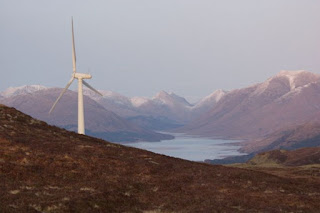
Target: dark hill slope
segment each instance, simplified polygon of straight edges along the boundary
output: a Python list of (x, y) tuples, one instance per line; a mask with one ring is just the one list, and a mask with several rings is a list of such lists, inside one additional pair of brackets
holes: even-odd
[(246, 163), (240, 164), (233, 164), (232, 167), (244, 168), (256, 171), (260, 171), (280, 177), (298, 180), (305, 183), (313, 184), (318, 187), (320, 183), (320, 147), (310, 147), (308, 148), (303, 148), (295, 150), (287, 151), (289, 150), (275, 150), (259, 153)]
[(114, 144), (47, 125), (11, 108), (0, 105), (0, 212), (169, 212), (235, 212), (239, 211), (250, 212), (317, 212), (320, 207), (320, 183), (308, 183), (294, 179), (279, 177), (261, 172), (197, 163), (164, 156), (141, 150)]

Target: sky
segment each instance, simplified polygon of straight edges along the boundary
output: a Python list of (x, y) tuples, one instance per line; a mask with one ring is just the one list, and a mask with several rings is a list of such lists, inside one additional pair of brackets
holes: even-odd
[[(170, 91), (190, 99), (196, 99), (207, 95), (218, 89), (230, 90), (261, 82), (283, 70), (306, 70), (320, 74), (320, 0), (165, 0), (54, 0), (0, 0), (0, 70), (1, 74), (0, 90), (12, 87), (33, 84), (39, 84), (51, 87), (64, 87), (71, 77), (72, 69), (71, 34), (71, 16), (73, 16), (74, 22), (78, 72), (91, 73), (93, 78), (87, 81), (97, 89), (110, 90), (129, 96), (142, 96), (151, 97), (161, 90)], [(71, 87), (76, 88), (76, 83)]]

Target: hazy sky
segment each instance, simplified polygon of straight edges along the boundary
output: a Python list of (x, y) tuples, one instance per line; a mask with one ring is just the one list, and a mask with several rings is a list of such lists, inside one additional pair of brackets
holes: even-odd
[(172, 91), (183, 96), (204, 96), (219, 88), (228, 90), (243, 87), (253, 83), (260, 82), (282, 70), (295, 70), (304, 69), (320, 74), (320, 0), (314, 0), (111, 0), (85, 0), (0, 0), (0, 69), (1, 73), (0, 90), (13, 86), (19, 86), (29, 84), (39, 84), (47, 86), (64, 87), (70, 78), (72, 70), (71, 49), (71, 15), (74, 21), (78, 72), (89, 72), (94, 76), (88, 82), (98, 89), (111, 90), (130, 96), (151, 96), (161, 90)]

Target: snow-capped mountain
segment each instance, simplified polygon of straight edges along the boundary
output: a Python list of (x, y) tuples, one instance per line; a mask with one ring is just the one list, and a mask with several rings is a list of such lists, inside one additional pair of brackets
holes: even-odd
[(23, 85), (25, 86), (15, 87), (10, 87), (5, 90), (6, 91), (0, 92), (0, 95), (4, 97), (5, 98), (11, 97), (19, 95), (29, 94), (34, 92), (47, 89), (47, 87), (40, 85)]
[(192, 114), (194, 118), (202, 114), (207, 112), (215, 106), (228, 92), (220, 89), (215, 91), (209, 95), (205, 97), (192, 107)]
[(136, 124), (141, 125), (145, 128), (149, 128), (154, 129), (155, 126), (157, 130), (163, 130), (161, 127), (165, 129), (177, 127), (183, 125), (196, 117), (212, 108), (221, 98), (226, 92), (220, 90), (215, 92), (201, 101), (196, 105), (191, 105), (186, 99), (171, 92), (161, 91), (151, 98), (143, 97), (134, 97), (130, 98), (115, 92), (109, 91), (99, 90), (104, 96), (102, 97), (95, 94), (89, 90), (84, 90), (84, 94), (92, 98), (102, 105), (107, 109), (112, 111)]
[(173, 107), (175, 107), (178, 105), (182, 106), (186, 106), (191, 107), (192, 105), (184, 98), (179, 96), (172, 92), (168, 93), (164, 91), (161, 91), (153, 97), (152, 100), (153, 101), (161, 105), (165, 105)]
[(256, 90), (251, 95), (251, 97), (257, 97), (263, 95), (268, 95), (281, 96), (286, 93), (301, 89), (301, 87), (305, 86), (314, 82), (318, 82), (320, 78), (320, 75), (319, 75), (309, 72), (301, 70), (302, 71), (282, 71), (275, 76), (262, 83), (257, 85), (258, 86)]
[[(161, 91), (151, 98), (143, 97), (134, 97), (130, 98), (115, 92), (99, 90), (104, 96), (99, 96), (89, 90), (84, 89), (84, 94), (97, 102), (107, 110), (113, 112), (131, 123), (147, 129), (166, 130), (179, 127), (186, 125), (180, 129), (183, 132), (205, 136), (241, 138), (250, 138), (259, 137), (270, 133), (276, 130), (303, 123), (307, 121), (320, 121), (320, 75), (301, 70), (302, 71), (283, 71), (261, 83), (256, 84), (240, 89), (233, 90), (228, 92), (222, 90), (218, 90), (207, 96), (194, 105), (190, 104), (187, 100), (173, 93)], [(13, 99), (18, 100), (17, 97), (34, 94), (45, 96), (40, 99), (47, 104), (53, 102), (47, 98), (45, 91), (51, 90), (43, 86), (37, 85), (31, 85), (14, 88), (9, 88), (5, 91), (0, 93), (1, 100)], [(20, 104), (32, 107), (33, 98), (21, 99)], [(114, 121), (118, 119), (110, 119)]]
[[(149, 126), (151, 128), (154, 126), (160, 126), (173, 128), (183, 125), (214, 107), (227, 92), (222, 90), (217, 90), (194, 105), (190, 104), (186, 99), (171, 92), (161, 91), (151, 98), (143, 97), (134, 97), (130, 98), (115, 92), (109, 91), (99, 90), (104, 96), (102, 97), (89, 90), (84, 90), (84, 94), (87, 95), (95, 100), (106, 108), (127, 119), (138, 124), (143, 123), (143, 127), (148, 128), (148, 124), (147, 123), (152, 121)], [(156, 124), (157, 122), (162, 124)]]
[(174, 121), (178, 123), (183, 124), (190, 120), (190, 110), (191, 104), (190, 104), (183, 98), (173, 93), (168, 93), (164, 91), (160, 91), (160, 92), (150, 99), (148, 100), (144, 100), (143, 104), (139, 105), (139, 107), (137, 107), (137, 111), (142, 114), (145, 115), (157, 117), (164, 117)]
[(208, 136), (242, 138), (259, 137), (290, 125), (294, 125), (311, 120), (320, 119), (320, 75), (305, 71), (283, 71), (261, 83), (244, 88), (231, 91), (225, 94), (213, 108), (208, 112), (199, 117), (181, 129), (181, 131), (191, 134), (196, 134)]
[[(191, 104), (187, 102), (184, 98), (177, 95), (173, 93), (169, 93), (162, 91), (157, 94), (152, 98), (142, 97), (134, 97), (130, 98), (117, 93), (109, 91), (99, 90), (104, 96), (102, 97), (95, 94), (89, 90), (84, 90), (84, 94), (92, 98), (98, 102), (106, 108), (118, 114), (123, 117), (146, 116), (150, 116), (157, 117), (162, 116), (167, 117), (171, 117), (172, 121), (173, 120), (181, 121), (182, 117), (178, 115), (181, 111), (190, 111)], [(180, 112), (176, 114), (177, 110)]]
[(88, 89), (84, 89), (83, 91), (84, 95), (85, 95), (91, 98), (96, 101), (107, 109), (117, 114), (122, 117), (136, 116), (138, 114), (135, 112), (135, 108), (132, 105), (130, 98), (129, 98), (118, 93), (112, 91), (100, 90), (98, 91), (104, 96), (99, 96), (94, 92)]
[[(103, 95), (102, 97), (87, 88), (83, 88), (84, 95), (89, 97), (97, 102), (106, 109), (113, 112), (135, 124), (140, 125), (148, 129), (165, 130), (182, 126), (195, 118), (211, 109), (226, 93), (225, 91), (219, 90), (206, 97), (197, 104), (195, 105), (190, 104), (186, 99), (171, 92), (161, 91), (151, 98), (143, 97), (134, 97), (130, 98), (113, 91), (99, 90)], [(30, 86), (12, 87), (0, 93), (0, 98), (7, 98), (34, 93), (38, 91), (50, 89), (44, 86), (36, 85), (28, 85)]]

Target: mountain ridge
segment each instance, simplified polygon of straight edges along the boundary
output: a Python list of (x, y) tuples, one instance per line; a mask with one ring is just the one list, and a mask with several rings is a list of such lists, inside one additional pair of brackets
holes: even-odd
[[(52, 88), (21, 95), (14, 96), (11, 98), (2, 99), (1, 102), (10, 106), (12, 106), (24, 112), (41, 120), (47, 121), (51, 124), (66, 128), (75, 131), (77, 130), (77, 94), (72, 91), (67, 91), (66, 96), (61, 98), (61, 103), (58, 103), (55, 110), (50, 115), (48, 112), (55, 99), (60, 93), (62, 89)], [(165, 139), (172, 139), (173, 137), (169, 135), (158, 133), (148, 130), (143, 129), (132, 124), (112, 112), (107, 110), (96, 102), (88, 97), (84, 95), (85, 108), (84, 106), (86, 123), (86, 129), (88, 134), (110, 140), (120, 142), (129, 142), (142, 140), (153, 141), (157, 141)]]
[(93, 95), (88, 89), (83, 92), (92, 98), (107, 109), (114, 112), (131, 123), (145, 129), (165, 131), (175, 131), (182, 132), (192, 135), (198, 135), (208, 137), (251, 140), (264, 137), (280, 129), (289, 127), (296, 124), (302, 124), (308, 121), (316, 122), (320, 120), (318, 115), (320, 112), (320, 75), (302, 70), (297, 71), (282, 71), (263, 82), (230, 91), (217, 90), (205, 97), (195, 105), (191, 105), (186, 99), (175, 94), (161, 91), (151, 98), (141, 97), (136, 97), (130, 98), (114, 92), (108, 91), (100, 91), (106, 96), (102, 97)]
[[(126, 119), (132, 123), (151, 130), (165, 130), (179, 127), (201, 114), (209, 110), (212, 106), (218, 102), (225, 92), (221, 90), (217, 90), (194, 105), (190, 104), (186, 99), (171, 92), (161, 91), (152, 97), (151, 98), (143, 97), (133, 97), (131, 98), (112, 91), (99, 90), (103, 95), (103, 97), (99, 96), (90, 90), (84, 89), (84, 94), (97, 102), (109, 110)], [(12, 98), (18, 95), (27, 95), (41, 90), (52, 89), (41, 85), (27, 85), (23, 86), (10, 88), (0, 93), (0, 100)]]
[(277, 75), (268, 79), (264, 82), (240, 89), (233, 90), (229, 92), (208, 112), (199, 117), (180, 129), (179, 131), (191, 134), (213, 137), (244, 139), (250, 139), (262, 137), (286, 126), (290, 126), (294, 124), (301, 124), (310, 120), (317, 121), (316, 115), (319, 113), (320, 99), (320, 75), (304, 71), (290, 72), (284, 71)]

